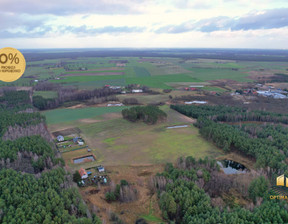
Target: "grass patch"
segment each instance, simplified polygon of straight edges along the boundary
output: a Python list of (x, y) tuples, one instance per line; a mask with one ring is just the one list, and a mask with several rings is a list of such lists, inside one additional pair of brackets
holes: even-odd
[(233, 80), (241, 82), (245, 82), (252, 81), (249, 79), (245, 77), (248, 77), (250, 75), (247, 73), (236, 71), (224, 69), (206, 68), (190, 68), (189, 71), (190, 69), (193, 73), (191, 76), (197, 79), (204, 81), (212, 80), (227, 79)]
[(145, 68), (141, 67), (136, 67), (135, 65), (134, 70), (137, 78), (138, 77), (150, 77), (151, 75)]
[(108, 138), (102, 141), (105, 143), (109, 145), (114, 145), (115, 144), (115, 140), (119, 138), (117, 137), (113, 137), (115, 138)]
[(32, 95), (37, 96), (42, 96), (44, 98), (48, 99), (57, 98), (57, 96), (58, 96), (56, 91), (34, 91), (34, 94)]
[(122, 107), (89, 107), (85, 108), (69, 109), (58, 109), (41, 112), (46, 116), (46, 120), (48, 124), (54, 124), (74, 121), (87, 118), (94, 118), (94, 117), (103, 115), (109, 113), (121, 112), (124, 108), (129, 108), (125, 106), (120, 106)]
[(224, 89), (219, 87), (210, 86), (206, 86), (202, 88), (201, 89), (209, 91), (222, 92), (228, 91)]

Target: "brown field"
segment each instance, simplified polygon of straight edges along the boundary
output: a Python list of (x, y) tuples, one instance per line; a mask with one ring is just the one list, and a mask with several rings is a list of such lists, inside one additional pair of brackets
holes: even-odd
[[(105, 167), (110, 177), (114, 184), (118, 184), (123, 179), (134, 185), (138, 192), (138, 198), (135, 202), (124, 203), (114, 202), (110, 203), (106, 202), (105, 197), (105, 192), (108, 187), (102, 186), (99, 192), (95, 191), (97, 188), (91, 186), (83, 188), (79, 188), (80, 193), (92, 212), (95, 212), (100, 219), (106, 221), (106, 223), (109, 223), (109, 212), (113, 212), (117, 214), (119, 218), (128, 223), (135, 223), (135, 220), (143, 215), (148, 215), (150, 209), (153, 210), (152, 215), (161, 219), (161, 213), (160, 209), (158, 205), (157, 198), (156, 194), (152, 195), (149, 194), (148, 183), (149, 179), (153, 176), (158, 172), (162, 172), (164, 168), (163, 165), (142, 165), (140, 166), (107, 166)], [(156, 222), (149, 222), (152, 223), (158, 223)]]
[(107, 76), (116, 75), (114, 76), (119, 75), (123, 75), (126, 73), (122, 72), (102, 72), (104, 73), (98, 72), (100, 73), (74, 73), (64, 74), (60, 76)]

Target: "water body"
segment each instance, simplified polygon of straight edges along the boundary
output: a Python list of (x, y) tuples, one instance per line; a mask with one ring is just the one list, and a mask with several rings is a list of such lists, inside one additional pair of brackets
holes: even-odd
[(90, 162), (95, 161), (95, 158), (91, 155), (92, 156), (87, 156), (74, 159), (73, 160), (74, 163), (76, 164), (86, 162)]
[(226, 174), (237, 174), (246, 173), (248, 169), (243, 165), (237, 162), (230, 160), (224, 160), (220, 161), (217, 161), (217, 163), (221, 168), (224, 172)]

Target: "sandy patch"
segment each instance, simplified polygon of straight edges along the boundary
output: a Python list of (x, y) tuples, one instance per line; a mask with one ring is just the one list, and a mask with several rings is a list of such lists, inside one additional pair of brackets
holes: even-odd
[(99, 122), (101, 122), (101, 120), (99, 120), (87, 118), (88, 119), (82, 119), (78, 120), (79, 122), (87, 124)]
[(122, 114), (120, 113), (107, 113), (103, 115), (103, 118), (106, 120), (115, 119), (122, 118)]
[(81, 108), (88, 107), (84, 104), (79, 104), (69, 107), (66, 108), (68, 109), (72, 109)]
[(161, 213), (160, 209), (158, 205), (157, 198), (156, 194), (152, 195), (149, 194), (148, 183), (151, 177), (155, 175), (158, 172), (162, 172), (164, 168), (163, 165), (153, 165), (143, 166), (137, 165), (139, 166), (107, 166), (105, 167), (108, 172), (110, 178), (114, 184), (119, 184), (122, 179), (126, 180), (136, 188), (138, 192), (138, 198), (135, 202), (123, 203), (117, 202), (107, 203), (105, 199), (105, 191), (108, 187), (103, 186), (99, 189), (92, 187), (80, 188), (80, 192), (83, 198), (93, 212), (95, 212), (100, 219), (107, 221), (104, 223), (109, 223), (109, 219), (108, 216), (109, 212), (113, 212), (117, 214), (119, 218), (128, 223), (135, 223), (136, 219), (143, 215), (149, 214), (150, 205), (153, 210), (153, 214), (157, 217), (161, 218)]

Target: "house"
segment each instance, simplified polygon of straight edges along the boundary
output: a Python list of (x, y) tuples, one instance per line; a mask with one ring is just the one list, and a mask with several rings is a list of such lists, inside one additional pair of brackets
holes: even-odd
[(57, 141), (59, 142), (64, 141), (64, 137), (62, 135), (58, 135), (60, 136), (57, 136)]
[(141, 89), (134, 89), (133, 88), (132, 93), (142, 93), (144, 91)]
[(80, 137), (75, 137), (74, 139), (73, 137), (73, 142), (76, 143), (78, 142), (79, 138)]
[(80, 141), (78, 141), (78, 145), (80, 146), (84, 145), (84, 142)]
[(82, 179), (84, 179), (88, 178), (88, 175), (86, 171), (84, 171), (86, 170), (82, 168), (78, 171)]
[(101, 165), (97, 167), (99, 173), (100, 172), (105, 172), (105, 170), (103, 166)]
[(208, 102), (204, 101), (191, 101), (190, 102), (186, 102), (184, 103), (189, 105), (190, 104), (205, 104)]
[(121, 103), (111, 103), (107, 104), (108, 107), (113, 106), (125, 106)]

